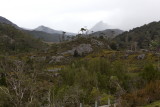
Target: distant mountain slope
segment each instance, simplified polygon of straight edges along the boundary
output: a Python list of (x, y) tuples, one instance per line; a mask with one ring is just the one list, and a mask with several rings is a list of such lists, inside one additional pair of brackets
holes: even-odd
[(153, 22), (151, 23), (150, 23), (146, 25), (140, 27), (134, 28), (135, 29), (128, 31), (130, 32), (125, 32), (115, 38), (116, 41), (121, 48), (127, 48), (128, 46), (128, 49), (131, 49), (131, 45), (137, 45), (137, 48), (149, 48), (149, 47), (151, 43), (151, 42), (155, 41), (154, 42), (160, 43), (160, 22)]
[(102, 31), (108, 29), (110, 29), (110, 26), (102, 21), (99, 22), (95, 25), (89, 30), (91, 34), (92, 30), (93, 32)]
[(102, 36), (112, 38), (116, 37), (118, 35), (123, 33), (124, 31), (117, 29), (106, 29), (108, 30), (100, 31), (90, 34), (93, 36), (97, 36), (96, 37)]
[[(46, 42), (59, 42), (59, 39), (62, 37), (63, 31), (60, 31), (52, 29), (48, 27), (42, 26), (37, 27), (36, 29), (32, 30), (24, 30), (35, 38), (41, 39), (42, 40)], [(74, 36), (77, 34), (66, 32), (65, 37), (66, 39), (69, 35), (69, 37)]]
[(18, 26), (7, 19), (1, 16), (0, 17), (0, 23), (7, 24), (14, 26), (14, 27), (19, 28)]
[[(48, 27), (41, 25), (43, 26), (40, 26), (34, 29), (36, 31), (40, 31), (52, 34), (61, 34), (61, 36), (63, 31), (55, 30)], [(66, 32), (66, 35), (74, 35), (76, 34), (72, 33)]]
[[(63, 35), (62, 34), (63, 31), (54, 30), (50, 28), (44, 26), (40, 26), (35, 29), (27, 29), (18, 27), (17, 25), (5, 18), (0, 16), (0, 23), (3, 24), (7, 24), (12, 26), (20, 30), (24, 31), (30, 35), (34, 38), (38, 39), (37, 38), (42, 40), (46, 42), (59, 42), (59, 38)], [(77, 34), (66, 32), (65, 37), (69, 36), (73, 36)]]
[(50, 34), (45, 32), (39, 31), (33, 31), (35, 30), (32, 31), (26, 30), (24, 31), (31, 35), (35, 38), (40, 39), (46, 42), (59, 42), (59, 37), (62, 35), (60, 34)]
[(42, 42), (38, 40), (33, 38), (33, 37), (22, 31), (17, 29), (14, 27), (10, 25), (6, 24), (0, 23), (0, 54), (9, 54), (7, 53), (11, 54), (24, 52), (35, 51), (42, 49), (44, 49), (44, 45), (45, 46)]

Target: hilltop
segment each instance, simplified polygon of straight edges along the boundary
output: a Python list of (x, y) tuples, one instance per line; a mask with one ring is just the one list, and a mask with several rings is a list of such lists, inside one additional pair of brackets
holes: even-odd
[(101, 21), (97, 23), (88, 31), (93, 32), (91, 31), (96, 32), (101, 31), (112, 28), (107, 24), (102, 21)]
[(0, 17), (0, 23), (5, 24), (11, 25), (17, 28), (20, 28), (18, 26), (9, 20), (1, 16)]
[[(62, 33), (63, 31), (51, 29), (52, 28), (50, 28), (42, 25), (32, 30), (36, 31), (40, 31), (51, 34), (58, 34), (62, 35)], [(66, 32), (66, 35), (76, 35), (74, 33)]]

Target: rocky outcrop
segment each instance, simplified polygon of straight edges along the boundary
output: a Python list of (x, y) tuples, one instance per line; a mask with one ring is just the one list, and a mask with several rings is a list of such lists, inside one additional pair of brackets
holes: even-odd
[(62, 53), (63, 55), (68, 54), (74, 55), (75, 51), (79, 54), (77, 55), (83, 56), (81, 55), (89, 53), (93, 51), (93, 49), (91, 45), (92, 44), (80, 44), (79, 46), (75, 47), (71, 50), (69, 50), (65, 52)]
[(140, 54), (142, 55), (138, 55), (137, 58), (139, 60), (144, 59), (145, 58), (145, 54)]
[(49, 62), (49, 64), (56, 62), (54, 63), (61, 62), (64, 58), (64, 56), (52, 56), (51, 60)]
[(100, 46), (101, 47), (105, 45), (102, 43), (102, 42), (95, 39), (92, 39), (91, 41), (93, 45)]
[(139, 50), (142, 52), (148, 52), (150, 50), (144, 49)]
[(61, 70), (61, 68), (55, 68), (53, 69), (49, 69), (46, 71), (53, 72), (57, 72)]
[(130, 50), (126, 50), (126, 54), (130, 54), (128, 55), (134, 54), (134, 51)]
[(40, 62), (45, 61), (46, 61), (47, 57), (45, 56), (30, 56), (30, 59), (33, 60)]

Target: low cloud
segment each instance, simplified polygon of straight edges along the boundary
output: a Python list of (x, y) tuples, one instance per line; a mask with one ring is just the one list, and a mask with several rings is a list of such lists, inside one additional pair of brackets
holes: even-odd
[(29, 28), (34, 28), (40, 25), (44, 25), (50, 27), (54, 29), (59, 29), (68, 31), (77, 32), (80, 28), (81, 27), (86, 26), (90, 29), (93, 25), (102, 20), (110, 25), (120, 29), (127, 30), (131, 29), (138, 26), (154, 21), (159, 21), (160, 19), (160, 14), (159, 12), (160, 8), (159, 3), (160, 5), (160, 0), (1, 0), (0, 9), (0, 15), (5, 17), (22, 27)]

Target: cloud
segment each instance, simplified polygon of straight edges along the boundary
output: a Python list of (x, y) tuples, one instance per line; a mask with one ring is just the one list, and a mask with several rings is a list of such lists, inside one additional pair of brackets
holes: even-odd
[(28, 28), (34, 28), (40, 25), (43, 25), (51, 27), (55, 29), (59, 29), (76, 32), (78, 31), (80, 27), (87, 26), (88, 26), (88, 28), (92, 27), (97, 22), (102, 20), (110, 25), (124, 30), (128, 30), (133, 28), (134, 27), (140, 26), (146, 23), (147, 23), (160, 20), (160, 13), (159, 15), (160, 8), (159, 3), (160, 5), (160, 0), (1, 0), (0, 9), (0, 15), (5, 17), (9, 19), (20, 26)]

